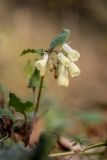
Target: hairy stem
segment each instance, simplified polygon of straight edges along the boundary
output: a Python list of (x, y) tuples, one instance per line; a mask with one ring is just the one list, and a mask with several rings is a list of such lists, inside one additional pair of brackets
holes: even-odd
[(43, 83), (44, 77), (45, 76), (41, 77), (41, 79), (38, 93), (37, 100), (35, 107), (35, 108), (32, 121), (33, 123), (35, 121), (37, 112), (38, 112), (40, 100), (41, 96)]
[(32, 88), (33, 100), (33, 105), (36, 106), (36, 88), (34, 87)]

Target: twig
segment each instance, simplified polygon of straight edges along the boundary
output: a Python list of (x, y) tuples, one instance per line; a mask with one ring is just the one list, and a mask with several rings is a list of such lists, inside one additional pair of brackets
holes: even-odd
[(105, 143), (100, 143), (92, 145), (81, 151), (77, 153), (76, 153), (73, 151), (64, 152), (58, 153), (54, 153), (49, 155), (49, 157), (58, 157), (63, 156), (76, 155), (74, 154), (81, 155), (95, 155), (103, 153), (101, 152), (88, 152), (88, 150), (99, 147), (103, 146), (107, 146), (106, 145)]
[(0, 143), (7, 138), (8, 138), (8, 133), (6, 136), (1, 139), (0, 138)]
[(86, 152), (88, 151), (83, 152), (83, 151), (76, 153), (73, 151), (69, 151), (69, 152), (55, 153), (49, 155), (49, 157), (55, 157), (68, 156), (72, 156), (77, 154), (78, 155), (98, 155), (104, 152)]
[(107, 146), (105, 143), (101, 142), (101, 143), (94, 144), (90, 146), (83, 150), (84, 151), (85, 151), (95, 148), (103, 146)]

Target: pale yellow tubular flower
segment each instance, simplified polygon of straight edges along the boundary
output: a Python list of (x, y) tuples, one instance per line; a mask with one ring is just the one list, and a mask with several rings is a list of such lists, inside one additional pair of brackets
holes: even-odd
[(68, 75), (68, 71), (66, 67), (60, 63), (58, 67), (58, 84), (59, 86), (63, 86), (68, 87), (69, 83)]
[(67, 55), (68, 58), (72, 61), (78, 61), (78, 60), (80, 56), (79, 52), (73, 49), (67, 44), (63, 44), (62, 47), (62, 48)]
[(69, 69), (71, 77), (79, 76), (80, 72), (81, 72), (78, 66), (72, 62), (69, 64)]
[(62, 53), (58, 53), (58, 56), (57, 56), (59, 60), (64, 66), (68, 67), (70, 62), (70, 60)]
[(41, 60), (39, 60), (35, 62), (35, 67), (36, 65), (37, 70), (40, 70), (40, 76), (44, 76), (47, 68), (48, 57), (49, 57), (47, 53), (46, 52), (43, 56), (43, 59)]

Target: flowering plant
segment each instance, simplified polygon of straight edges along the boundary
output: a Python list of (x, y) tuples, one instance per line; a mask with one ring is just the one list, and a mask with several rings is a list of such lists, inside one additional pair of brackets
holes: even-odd
[[(58, 85), (61, 86), (68, 87), (69, 85), (69, 76), (74, 77), (78, 76), (81, 72), (79, 68), (76, 64), (80, 57), (80, 53), (76, 50), (71, 48), (70, 45), (68, 45), (67, 41), (70, 35), (70, 30), (68, 29), (63, 29), (63, 30), (59, 35), (54, 38), (47, 49), (40, 48), (36, 49), (31, 49), (23, 50), (21, 54), (21, 56), (31, 53), (35, 54), (35, 58), (33, 63), (29, 60), (26, 65), (25, 69), (29, 84), (28, 83), (28, 87), (32, 89), (33, 97), (33, 102), (28, 101), (24, 102), (14, 94), (12, 93), (9, 94), (9, 101), (8, 105), (9, 107), (13, 107), (12, 114), (13, 112), (16, 116), (16, 112), (21, 113), (19, 114), (23, 115), (24, 121), (20, 128), (20, 126), (13, 127), (15, 122), (12, 118), (10, 120), (9, 116), (3, 115), (0, 119), (0, 129), (1, 135), (5, 136), (0, 140), (0, 142), (9, 137), (10, 138), (16, 142), (20, 141), (24, 143), (25, 147), (29, 147), (30, 145), (30, 141), (33, 134), (33, 130), (35, 129), (35, 124), (37, 125), (38, 122), (41, 117), (39, 113), (39, 108), (44, 79), (47, 70), (49, 70), (54, 73), (54, 78), (57, 79)], [(72, 142), (62, 136), (59, 132), (58, 128), (54, 129), (51, 133), (49, 132), (40, 132), (40, 136), (38, 141), (33, 143), (37, 143), (36, 148), (34, 144), (34, 150), (29, 153), (27, 153), (29, 152), (24, 150), (24, 156), (23, 153), (23, 149), (20, 157), (27, 159), (26, 158), (30, 160), (47, 160), (49, 156), (50, 157), (65, 156), (71, 155), (75, 155), (75, 153), (78, 153), (78, 155), (82, 155), (89, 154), (87, 151), (94, 148), (102, 146), (107, 146), (107, 140), (104, 140), (103, 142), (84, 148), (81, 147), (81, 142), (80, 140), (72, 141)], [(49, 153), (55, 145), (56, 143), (61, 145), (59, 146), (61, 147), (69, 150), (68, 152), (49, 154)], [(33, 113), (31, 120), (28, 119), (27, 115), (28, 111)], [(9, 159), (12, 159), (11, 155)], [(20, 137), (19, 141), (17, 139)]]

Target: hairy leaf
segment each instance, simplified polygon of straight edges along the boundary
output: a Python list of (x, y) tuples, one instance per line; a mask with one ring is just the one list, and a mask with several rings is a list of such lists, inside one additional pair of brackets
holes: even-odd
[(23, 114), (26, 112), (29, 112), (33, 110), (33, 103), (29, 101), (25, 102), (22, 102), (15, 94), (11, 93), (9, 95), (10, 100), (9, 101), (9, 106), (11, 106), (15, 108), (16, 112), (19, 112)]
[(38, 88), (40, 85), (41, 78), (40, 75), (39, 71), (36, 69), (35, 69), (32, 75), (30, 80), (29, 85), (30, 88), (34, 87)]
[(68, 38), (70, 34), (70, 30), (68, 29), (63, 29), (63, 32), (56, 36), (52, 41), (49, 46), (50, 46), (50, 49), (56, 48), (57, 46), (61, 45), (66, 42), (66, 41)]
[(43, 56), (43, 55), (45, 51), (44, 49), (40, 48), (36, 49), (27, 49), (22, 51), (21, 56), (25, 55), (29, 53), (36, 53), (38, 55)]
[(24, 71), (28, 79), (30, 79), (30, 78), (32, 74), (34, 69), (33, 70), (33, 66), (31, 60), (28, 60), (24, 68)]

